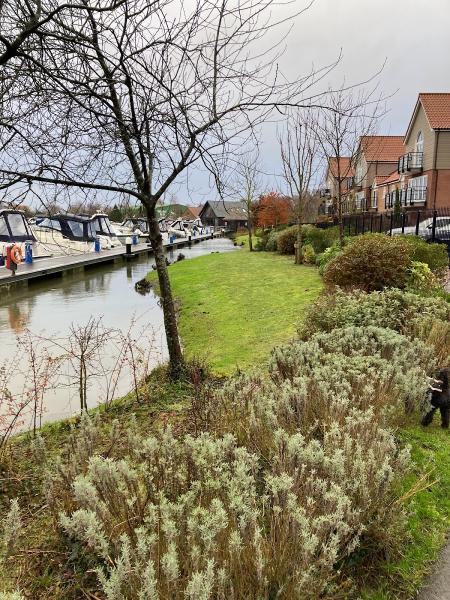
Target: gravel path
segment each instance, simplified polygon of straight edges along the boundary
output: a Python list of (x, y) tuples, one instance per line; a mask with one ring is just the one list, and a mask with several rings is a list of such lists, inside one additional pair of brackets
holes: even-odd
[(450, 543), (448, 543), (441, 554), (440, 558), (436, 564), (433, 572), (418, 597), (418, 600), (450, 600)]

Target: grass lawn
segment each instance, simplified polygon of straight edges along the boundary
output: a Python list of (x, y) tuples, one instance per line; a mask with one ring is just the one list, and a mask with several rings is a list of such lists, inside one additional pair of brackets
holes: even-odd
[(181, 337), (188, 357), (198, 356), (206, 359), (217, 373), (226, 374), (266, 361), (271, 348), (294, 335), (305, 309), (316, 297), (322, 288), (322, 281), (315, 267), (293, 265), (293, 258), (264, 252), (249, 253), (246, 248), (233, 252), (208, 255), (177, 263), (170, 267), (170, 276), (174, 295), (181, 303), (180, 326)]
[[(433, 425), (426, 429), (414, 424), (404, 428), (400, 433), (402, 440), (411, 446), (413, 469), (403, 482), (399, 495), (405, 497), (405, 505), (407, 512), (407, 543), (403, 545), (401, 558), (395, 561), (387, 560), (380, 574), (378, 582), (361, 595), (362, 600), (395, 600), (399, 598), (408, 600), (415, 597), (416, 591), (428, 574), (445, 542), (450, 528), (450, 438), (449, 431), (440, 429), (438, 416), (436, 415)], [(409, 491), (415, 488), (419, 491), (408, 498)]]

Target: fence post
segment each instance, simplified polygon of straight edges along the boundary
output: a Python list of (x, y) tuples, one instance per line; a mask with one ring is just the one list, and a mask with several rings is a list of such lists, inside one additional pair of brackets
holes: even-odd
[(370, 231), (372, 234), (373, 230), (373, 216), (371, 213), (370, 218)]
[(404, 212), (402, 212), (402, 224), (401, 226), (402, 230), (402, 234), (404, 234), (405, 225), (406, 217), (406, 213)]
[(349, 215), (348, 220), (348, 235), (350, 238), (351, 234), (351, 218)]
[(359, 216), (357, 215), (355, 215), (355, 236), (358, 235), (358, 220)]
[(393, 222), (394, 217), (394, 213), (392, 212), (391, 211), (390, 218), (390, 224), (389, 235), (392, 236)]
[(362, 229), (361, 233), (364, 234), (365, 232), (365, 216), (363, 213), (362, 218)]
[(415, 235), (418, 236), (419, 234), (420, 215), (420, 211), (417, 211), (416, 223), (415, 230)]
[(379, 233), (382, 233), (383, 229), (382, 230), (383, 219), (383, 215), (381, 212), (380, 217), (380, 222), (379, 229)]
[(433, 213), (432, 228), (432, 234), (431, 241), (434, 242), (435, 242), (436, 232), (436, 226), (437, 212), (435, 209)]

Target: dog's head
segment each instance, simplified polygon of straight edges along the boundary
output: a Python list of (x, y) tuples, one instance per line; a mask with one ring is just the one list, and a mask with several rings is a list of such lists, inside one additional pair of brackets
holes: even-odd
[(449, 373), (450, 369), (448, 368), (443, 368), (438, 370), (437, 375), (437, 379), (441, 381), (442, 382), (441, 387), (442, 391), (447, 391), (449, 388)]

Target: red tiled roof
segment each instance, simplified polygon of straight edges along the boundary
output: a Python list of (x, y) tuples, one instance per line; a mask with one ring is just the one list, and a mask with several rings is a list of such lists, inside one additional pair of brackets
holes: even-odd
[(369, 162), (397, 162), (400, 156), (404, 154), (403, 136), (362, 136), (360, 143), (365, 159)]
[(191, 215), (195, 218), (198, 218), (202, 209), (202, 206), (196, 207), (191, 206), (187, 206), (185, 213), (182, 215)]
[[(350, 177), (354, 176), (354, 170), (352, 166), (351, 168), (350, 161), (350, 157), (340, 157), (339, 160), (340, 170), (340, 174), (341, 178), (346, 177)], [(338, 178), (338, 157), (330, 157), (329, 162), (329, 170), (333, 176), (333, 177)]]
[(374, 181), (375, 185), (379, 185), (385, 181), (389, 176), (383, 176), (377, 175), (376, 177), (375, 175)]
[(420, 93), (419, 98), (431, 127), (433, 129), (450, 129), (450, 93)]
[(384, 183), (387, 184), (395, 182), (399, 180), (400, 178), (400, 176), (397, 170), (395, 171), (385, 179)]

